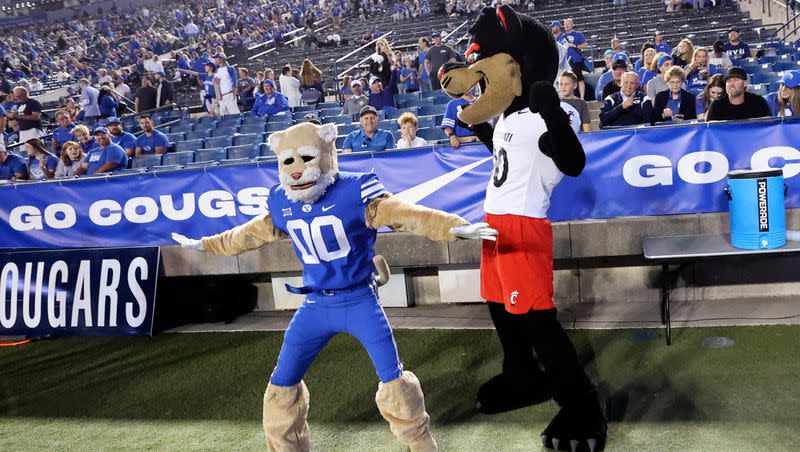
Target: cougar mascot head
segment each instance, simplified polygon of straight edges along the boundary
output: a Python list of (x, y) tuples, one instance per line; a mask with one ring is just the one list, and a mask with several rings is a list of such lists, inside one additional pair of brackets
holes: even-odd
[(338, 172), (338, 164), (335, 147), (335, 141), (337, 134), (337, 127), (333, 124), (327, 124), (320, 126), (310, 123), (303, 123), (283, 131), (270, 134), (268, 141), (269, 145), (278, 158), (279, 172), (279, 180), (289, 198), (296, 202), (313, 203), (321, 197), (329, 186), (333, 183)]

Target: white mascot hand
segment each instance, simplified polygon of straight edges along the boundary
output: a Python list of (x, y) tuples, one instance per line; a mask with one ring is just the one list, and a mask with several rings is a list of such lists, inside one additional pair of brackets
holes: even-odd
[(371, 58), (374, 62), (378, 64), (382, 64), (384, 60), (383, 56), (377, 53), (376, 53), (372, 55)]
[(495, 241), (498, 234), (497, 230), (488, 227), (488, 223), (477, 223), (473, 224), (468, 224), (449, 229), (450, 233), (458, 237), (468, 239), (479, 239)]
[(202, 240), (197, 240), (188, 238), (180, 234), (173, 232), (171, 235), (172, 239), (180, 244), (182, 248), (194, 250), (199, 251), (205, 251), (205, 249), (201, 241)]

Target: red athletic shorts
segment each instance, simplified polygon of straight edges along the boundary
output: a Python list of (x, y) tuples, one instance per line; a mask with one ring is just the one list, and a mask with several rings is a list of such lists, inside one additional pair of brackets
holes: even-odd
[(535, 218), (513, 215), (497, 215), (487, 214), (485, 220), (491, 227), (498, 230), (499, 234), (496, 241), (483, 240), (481, 267), (481, 295), (486, 301), (504, 303), (507, 311), (514, 314), (523, 314), (531, 310), (542, 310), (554, 308), (553, 295), (553, 244), (551, 223), (545, 218)]

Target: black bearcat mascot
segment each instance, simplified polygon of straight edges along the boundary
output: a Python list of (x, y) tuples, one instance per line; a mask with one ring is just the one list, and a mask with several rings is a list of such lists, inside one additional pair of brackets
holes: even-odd
[(466, 54), (468, 63), (447, 63), (438, 74), (443, 88), (451, 97), (458, 97), (477, 84), (483, 92), (477, 101), (459, 113), (459, 120), (468, 125), (494, 154), (493, 177), (488, 184), (485, 204), (486, 222), (499, 233), (497, 242), (483, 242), (481, 266), (481, 296), (486, 300), (504, 352), (502, 373), (484, 384), (478, 393), (478, 408), (485, 413), (497, 413), (540, 403), (552, 397), (561, 409), (542, 433), (543, 447), (572, 451), (581, 450), (600, 451), (606, 446), (607, 422), (598, 391), (585, 372), (572, 343), (557, 319), (553, 298), (552, 227), (547, 217), (551, 191), (564, 175), (575, 177), (582, 172), (587, 158), (553, 87), (561, 62), (558, 46), (548, 28), (532, 17), (518, 14), (508, 6), (484, 8), (469, 32), (472, 38)]

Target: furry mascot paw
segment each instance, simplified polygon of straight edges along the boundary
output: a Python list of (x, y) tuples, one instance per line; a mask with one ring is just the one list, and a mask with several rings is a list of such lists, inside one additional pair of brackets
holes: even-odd
[[(569, 337), (557, 319), (553, 296), (552, 227), (546, 217), (552, 189), (566, 176), (579, 176), (587, 158), (553, 87), (563, 58), (549, 29), (538, 20), (515, 12), (509, 5), (497, 8), (485, 7), (469, 30), (470, 44), (465, 56), (468, 64), (446, 64), (439, 75), (443, 89), (452, 97), (458, 97), (477, 84), (481, 89), (481, 97), (458, 115), (460, 120), (471, 125), (476, 134), (494, 155), (494, 166), (486, 197), (486, 223), (501, 234), (497, 243), (483, 241), (481, 264), (481, 295), (485, 299), (503, 351), (503, 372), (482, 385), (478, 393), (477, 410), (490, 415), (539, 403), (552, 397), (561, 409), (542, 434), (543, 446), (564, 450), (602, 450), (605, 445), (607, 425), (604, 409), (595, 387), (586, 374)], [(527, 199), (523, 206), (518, 199)]]

